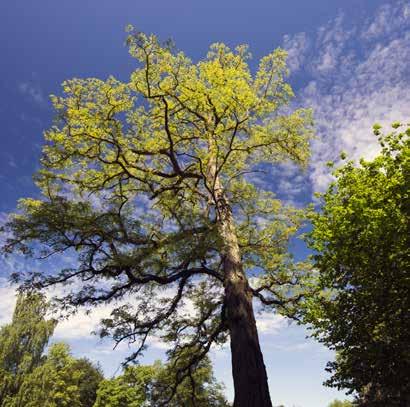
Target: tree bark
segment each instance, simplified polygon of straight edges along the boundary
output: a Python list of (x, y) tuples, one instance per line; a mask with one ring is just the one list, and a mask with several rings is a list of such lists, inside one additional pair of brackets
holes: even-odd
[(222, 186), (212, 164), (209, 169), (213, 179), (214, 200), (216, 200), (216, 205), (219, 233), (223, 241), (223, 262), (226, 314), (227, 322), (230, 334), (233, 379), (235, 392), (234, 407), (272, 407), (269, 391), (267, 375), (259, 342), (252, 301), (253, 297), (247, 278), (244, 272), (231, 208), (224, 193)]
[(224, 279), (227, 320), (230, 334), (233, 378), (235, 394), (234, 407), (272, 407), (269, 391), (267, 375), (260, 346), (252, 302), (253, 297), (246, 277), (242, 267), (239, 248), (229, 207), (225, 210), (229, 213), (220, 227), (226, 246), (226, 251), (224, 255)]

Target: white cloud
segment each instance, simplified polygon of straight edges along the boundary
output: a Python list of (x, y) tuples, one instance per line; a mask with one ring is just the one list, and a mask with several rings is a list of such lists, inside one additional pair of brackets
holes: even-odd
[[(98, 307), (91, 314), (87, 315), (85, 311), (81, 311), (67, 319), (62, 320), (57, 326), (54, 335), (54, 339), (63, 340), (85, 338), (90, 335), (92, 331), (96, 329), (101, 318), (109, 315), (110, 309), (107, 307)], [(10, 285), (5, 278), (0, 278), (0, 296), (1, 300), (0, 305), (0, 326), (11, 322), (14, 308), (16, 303), (16, 286)]]
[(305, 53), (309, 47), (309, 43), (308, 38), (306, 34), (302, 32), (297, 34), (293, 36), (286, 35), (284, 36), (283, 47), (287, 51), (288, 55), (287, 62), (289, 68), (291, 72), (295, 72), (299, 70), (304, 61)]
[(9, 285), (5, 279), (0, 278), (0, 299), (1, 297), (0, 306), (0, 326), (11, 322), (14, 308), (16, 300), (16, 295), (15, 288)]
[(170, 344), (169, 344), (165, 342), (160, 338), (156, 336), (151, 336), (147, 342), (147, 345), (154, 348), (162, 350), (167, 350), (170, 348)]
[[(374, 157), (379, 150), (377, 140), (372, 131), (372, 125), (377, 122), (387, 127), (393, 122), (398, 121), (408, 122), (410, 118), (410, 69), (407, 62), (410, 58), (410, 4), (406, 2), (396, 2), (382, 7), (361, 26), (349, 26), (342, 15), (319, 29), (315, 40), (306, 40), (305, 43), (315, 44), (304, 50), (304, 58), (300, 65), (310, 79), (306, 85), (298, 91), (298, 103), (314, 108), (318, 138), (312, 142), (312, 157), (310, 171), (310, 180), (314, 190), (324, 191), (331, 177), (325, 163), (330, 160), (338, 161), (340, 151), (346, 151), (349, 157), (356, 159), (362, 156), (369, 158)], [(296, 51), (300, 48), (301, 33), (292, 38), (286, 36), (284, 44), (294, 44)], [(283, 187), (286, 192), (289, 186), (285, 181)], [(291, 48), (290, 55), (294, 52)]]
[[(93, 338), (92, 332), (97, 331), (100, 323), (101, 319), (109, 317), (113, 307), (112, 303), (95, 307), (88, 312), (84, 309), (80, 309), (74, 314), (60, 320), (56, 328), (53, 336), (53, 340), (71, 341), (80, 339), (84, 340)], [(288, 325), (288, 320), (284, 317), (273, 312), (261, 311), (256, 314), (257, 327), (260, 334), (267, 335), (274, 335), (284, 328)], [(0, 281), (0, 297), (2, 300), (0, 303), (0, 325), (11, 322), (13, 311), (16, 301), (16, 287), (8, 284), (6, 279), (2, 278)], [(147, 343), (151, 347), (158, 349), (165, 350), (170, 346), (162, 340), (159, 336), (152, 336)], [(186, 301), (180, 312), (189, 315), (193, 315), (197, 312), (190, 301)], [(64, 289), (57, 287), (47, 293), (47, 297), (58, 296), (62, 296)], [(167, 290), (162, 295), (172, 296), (174, 290)], [(136, 303), (132, 299), (129, 303)], [(59, 318), (60, 314), (54, 316)], [(126, 302), (126, 300), (120, 302)]]
[(362, 33), (362, 37), (365, 39), (373, 39), (378, 37), (382, 37), (406, 25), (410, 19), (410, 4), (401, 2), (399, 6), (391, 4), (385, 4), (380, 7), (380, 9), (375, 18), (370, 21)]
[(83, 339), (91, 338), (93, 332), (97, 330), (101, 319), (109, 316), (112, 309), (109, 305), (96, 307), (89, 313), (83, 310), (81, 310), (67, 318), (60, 321), (57, 326), (54, 333), (54, 338), (60, 340)]
[[(54, 332), (53, 341), (65, 341), (93, 339), (95, 341), (96, 337), (92, 333), (98, 330), (101, 319), (109, 317), (112, 310), (112, 304), (98, 306), (94, 308), (89, 312), (83, 309), (79, 309), (75, 314), (60, 320)], [(16, 287), (8, 284), (6, 279), (0, 277), (0, 326), (11, 322), (14, 308), (16, 303)], [(148, 342), (148, 346), (158, 349), (168, 349), (169, 346), (158, 337), (152, 336)], [(60, 289), (55, 292), (49, 292), (48, 295), (49, 298), (54, 295), (61, 295)], [(113, 342), (106, 348), (112, 350)], [(56, 314), (55, 317), (58, 318), (61, 316)], [(128, 345), (124, 342), (123, 347)]]
[(18, 85), (18, 90), (30, 100), (36, 104), (40, 105), (44, 105), (46, 103), (46, 99), (45, 98), (42, 90), (38, 84), (31, 82), (20, 82)]
[(317, 36), (316, 48), (319, 52), (317, 58), (313, 61), (312, 68), (316, 73), (325, 74), (332, 70), (337, 68), (341, 57), (343, 53), (344, 44), (353, 36), (355, 30), (346, 30), (343, 26), (343, 16), (341, 15), (327, 25), (319, 28)]
[(306, 187), (306, 174), (301, 168), (290, 161), (279, 164), (271, 169), (271, 178), (277, 180), (277, 188), (283, 196), (286, 201), (285, 203), (291, 204), (294, 206), (298, 206), (300, 203), (300, 198)]
[(259, 334), (270, 335), (274, 335), (284, 328), (288, 325), (288, 320), (284, 317), (278, 314), (275, 314), (273, 311), (271, 312), (264, 311), (257, 314), (256, 317), (256, 322)]

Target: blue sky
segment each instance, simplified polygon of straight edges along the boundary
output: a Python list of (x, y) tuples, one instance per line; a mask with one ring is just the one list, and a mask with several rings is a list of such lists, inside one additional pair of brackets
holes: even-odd
[[(312, 191), (324, 190), (330, 179), (325, 162), (337, 158), (340, 151), (346, 151), (355, 158), (362, 156), (370, 157), (377, 153), (377, 147), (370, 128), (375, 121), (387, 125), (394, 121), (408, 121), (410, 105), (410, 1), (390, 0), (291, 0), (217, 1), (159, 0), (150, 2), (93, 0), (54, 1), (5, 0), (0, 3), (0, 128), (0, 220), (15, 208), (17, 199), (37, 193), (30, 178), (37, 167), (42, 143), (42, 131), (52, 124), (52, 115), (48, 95), (59, 92), (61, 81), (74, 77), (96, 77), (104, 79), (111, 74), (125, 81), (134, 66), (124, 44), (124, 27), (129, 23), (144, 31), (157, 33), (161, 38), (172, 38), (178, 47), (196, 60), (203, 56), (212, 42), (225, 42), (229, 45), (248, 43), (254, 56), (253, 63), (276, 47), (284, 47), (289, 51), (290, 81), (296, 93), (294, 104), (314, 107), (317, 135), (312, 145), (312, 161), (307, 173), (301, 174), (289, 164), (273, 169), (271, 175), (274, 188), (283, 199), (302, 205), (312, 199)], [(343, 394), (323, 387), (325, 363), (334, 355), (315, 342), (307, 339), (304, 328), (291, 325), (277, 315), (261, 314), (259, 318), (259, 328), (274, 404), (305, 407), (325, 407), (334, 397), (343, 398)], [(90, 317), (80, 314), (60, 325), (56, 334), (56, 339), (69, 341), (75, 355), (86, 355), (95, 360), (100, 360), (107, 374), (112, 374), (128, 351), (125, 347), (112, 353), (109, 341), (102, 343), (90, 335), (97, 321), (107, 310), (101, 309)], [(0, 323), (8, 321), (14, 303), (13, 288), (8, 287), (5, 279), (10, 271), (26, 267), (20, 258), (0, 259)], [(223, 349), (214, 352), (213, 357), (217, 377), (226, 383), (228, 396), (232, 395), (229, 351)], [(148, 362), (163, 355), (164, 344), (154, 341), (146, 358)], [(306, 252), (297, 244), (294, 249), (299, 256)]]

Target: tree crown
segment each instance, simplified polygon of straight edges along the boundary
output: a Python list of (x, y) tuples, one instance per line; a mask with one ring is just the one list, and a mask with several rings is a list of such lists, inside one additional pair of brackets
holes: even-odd
[[(224, 342), (226, 338), (223, 261), (225, 245), (218, 230), (221, 191), (234, 219), (243, 265), (249, 276), (258, 275), (257, 286), (252, 288), (252, 295), (268, 306), (274, 306), (290, 316), (289, 306), (302, 296), (297, 287), (306, 265), (294, 264), (287, 252), (288, 240), (301, 224), (301, 211), (282, 205), (271, 192), (263, 190), (249, 174), (281, 161), (291, 160), (303, 166), (309, 155), (308, 143), (312, 134), (310, 110), (290, 110), (288, 103), (293, 94), (286, 81), (286, 53), (279, 49), (262, 58), (256, 74), (252, 74), (248, 64), (249, 54), (245, 45), (232, 50), (223, 44), (212, 44), (206, 58), (196, 63), (167, 44), (161, 44), (156, 37), (137, 32), (130, 28), (128, 43), (131, 54), (139, 64), (127, 84), (110, 77), (105, 81), (93, 78), (68, 80), (63, 85), (64, 96), (53, 96), (52, 101), (57, 113), (56, 124), (45, 133), (46, 143), (43, 150), (42, 167), (35, 177), (43, 195), (41, 199), (24, 199), (20, 201), (20, 213), (15, 215), (7, 226), (14, 234), (6, 246), (7, 251), (20, 250), (28, 254), (47, 257), (64, 252), (76, 256), (79, 262), (75, 267), (55, 272), (13, 276), (26, 287), (42, 287), (75, 281), (81, 286), (59, 300), (64, 307), (95, 304), (132, 298), (138, 302), (117, 306), (104, 322), (101, 335), (112, 335), (116, 341), (140, 341), (132, 360), (144, 349), (148, 337), (156, 332), (175, 344), (171, 355), (191, 349), (190, 365), (194, 366), (205, 356), (212, 344)], [(196, 312), (187, 313), (187, 305), (192, 305)]]
[(368, 397), (374, 397), (371, 405), (401, 405), (399, 401), (409, 391), (406, 380), (408, 368), (409, 298), (409, 211), (408, 200), (410, 173), (410, 127), (396, 122), (391, 133), (383, 134), (379, 125), (374, 125), (374, 134), (378, 136), (381, 147), (381, 153), (372, 160), (361, 160), (358, 166), (352, 160), (334, 171), (336, 179), (322, 196), (322, 211), (311, 215), (313, 229), (309, 236), (309, 244), (316, 252), (313, 258), (319, 273), (319, 286), (323, 294), (309, 300), (310, 306), (306, 321), (313, 324), (315, 335), (324, 343), (337, 351), (336, 360), (328, 365), (328, 370), (334, 374), (326, 384), (361, 394), (366, 392)]

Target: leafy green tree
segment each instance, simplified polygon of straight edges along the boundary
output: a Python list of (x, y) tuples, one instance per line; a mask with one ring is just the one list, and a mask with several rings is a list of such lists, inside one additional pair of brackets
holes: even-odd
[[(105, 380), (100, 384), (96, 402), (93, 407), (133, 407), (166, 405), (170, 407), (230, 407), (223, 394), (223, 388), (214, 378), (211, 364), (208, 358), (204, 358), (201, 362), (200, 366), (196, 369), (173, 391), (175, 363), (171, 362), (165, 365), (158, 361), (149, 366), (128, 366), (122, 375), (110, 380)], [(174, 397), (170, 401), (170, 394), (174, 393)]]
[(73, 370), (75, 360), (70, 356), (68, 346), (62, 343), (58, 343), (51, 346), (45, 362), (34, 370), (31, 374), (26, 377), (21, 387), (19, 392), (11, 406), (16, 407), (20, 407), (24, 406), (31, 407), (36, 407), (40, 406), (49, 407), (62, 407), (64, 406), (81, 407), (79, 390), (78, 386), (79, 382), (79, 374)]
[[(14, 276), (23, 286), (38, 287), (77, 281), (83, 286), (60, 299), (63, 308), (94, 305), (131, 297), (139, 301), (137, 306), (127, 305), (116, 307), (110, 319), (105, 320), (102, 335), (110, 335), (118, 342), (126, 340), (139, 343), (130, 359), (136, 358), (143, 350), (148, 337), (159, 332), (170, 342), (172, 358), (189, 348), (189, 356), (174, 374), (177, 383), (182, 382), (207, 354), (212, 344), (224, 343), (230, 337), (235, 391), (235, 406), (271, 406), (266, 371), (259, 343), (253, 307), (253, 298), (282, 313), (291, 314), (293, 305), (301, 296), (298, 285), (306, 266), (294, 264), (287, 252), (288, 241), (301, 223), (300, 213), (293, 208), (283, 207), (273, 195), (255, 184), (264, 167), (289, 160), (304, 166), (309, 156), (308, 144), (312, 131), (310, 110), (301, 109), (291, 112), (287, 105), (294, 93), (286, 82), (286, 53), (279, 49), (262, 58), (255, 75), (249, 70), (247, 46), (240, 46), (233, 50), (221, 43), (212, 45), (206, 58), (196, 64), (169, 44), (161, 44), (154, 35), (148, 36), (130, 29), (128, 43), (131, 54), (139, 64), (127, 84), (114, 79), (72, 79), (63, 84), (64, 95), (51, 97), (57, 113), (56, 125), (47, 131), (41, 169), (35, 178), (44, 196), (40, 199), (25, 199), (20, 202), (20, 212), (7, 226), (13, 235), (5, 249), (46, 256), (67, 252), (78, 254), (78, 267), (40, 275)], [(196, 313), (184, 313), (183, 306), (188, 300), (194, 305)], [(259, 276), (252, 287), (247, 277)]]
[(309, 312), (306, 319), (311, 324), (318, 339), (337, 352), (336, 360), (328, 364), (328, 370), (333, 374), (327, 384), (359, 394), (362, 406), (408, 406), (410, 402), (410, 383), (409, 379), (410, 363), (410, 301), (409, 292), (410, 274), (409, 207), (410, 173), (410, 127), (394, 123), (392, 133), (383, 136), (377, 124), (374, 129), (382, 147), (380, 155), (371, 161), (361, 160), (359, 167), (350, 162), (335, 171), (336, 180), (322, 196), (323, 201), (322, 212), (312, 215), (313, 229), (309, 237), (310, 246), (318, 253), (314, 256), (315, 266), (319, 272), (319, 288), (324, 289), (324, 294), (311, 299)]
[(97, 390), (101, 382), (104, 378), (103, 374), (100, 367), (96, 365), (87, 358), (81, 358), (75, 360), (74, 366), (74, 370), (80, 372), (81, 376), (79, 384), (80, 402), (82, 407), (92, 407), (96, 399)]
[(350, 401), (346, 400), (342, 401), (336, 399), (327, 406), (330, 407), (353, 407), (353, 405)]
[[(34, 370), (31, 374), (25, 377), (19, 392), (13, 400), (9, 407), (91, 407), (95, 401), (97, 388), (101, 377), (101, 373), (90, 362), (83, 359), (77, 360), (70, 355), (68, 344), (60, 343), (56, 343), (51, 346), (45, 362)], [(88, 377), (91, 373), (93, 378)]]
[(98, 389), (96, 401), (93, 407), (138, 407), (146, 405), (146, 401), (150, 399), (151, 386), (158, 370), (159, 366), (129, 366), (125, 368), (123, 374), (113, 379), (107, 379), (102, 381)]
[[(181, 406), (188, 407), (229, 407), (229, 404), (225, 398), (223, 392), (224, 386), (218, 383), (213, 375), (212, 366), (208, 357), (204, 358), (198, 366), (174, 389), (175, 384), (174, 379), (174, 370), (177, 369), (179, 364), (184, 364), (184, 359), (189, 356), (185, 354), (182, 358), (175, 360), (170, 360), (166, 365), (162, 366), (157, 362), (156, 368), (157, 372), (154, 384), (152, 389), (151, 402), (151, 406), (163, 405), (167, 405), (171, 407), (177, 407)], [(170, 397), (175, 391), (175, 396), (171, 399)]]
[(15, 395), (17, 394), (25, 376), (29, 374), (42, 363), (44, 355), (45, 348), (55, 328), (56, 322), (51, 319), (46, 319), (48, 308), (46, 301), (43, 295), (35, 293), (19, 293), (16, 305), (11, 323), (0, 328), (0, 406), (6, 406)]

